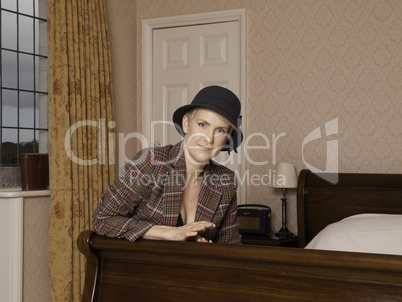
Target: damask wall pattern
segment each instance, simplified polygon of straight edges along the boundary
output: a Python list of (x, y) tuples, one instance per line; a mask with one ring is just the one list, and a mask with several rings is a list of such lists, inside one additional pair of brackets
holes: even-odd
[[(129, 6), (136, 10), (137, 99), (129, 101), (132, 107), (134, 103), (140, 109), (141, 99), (141, 23), (143, 19), (232, 9), (245, 8), (247, 16), (247, 93), (248, 111), (245, 119), (248, 129), (247, 137), (254, 133), (261, 133), (269, 139), (270, 149), (253, 151), (248, 154), (255, 162), (269, 161), (264, 165), (247, 164), (248, 173), (263, 175), (273, 170), (274, 161), (284, 160), (295, 164), (297, 171), (310, 167), (320, 170), (326, 170), (327, 154), (327, 142), (337, 142), (338, 149), (331, 149), (332, 155), (337, 151), (338, 171), (343, 172), (402, 173), (402, 117), (402, 0), (206, 0), (161, 0), (113, 1), (109, 1), (108, 10), (126, 12)], [(267, 186), (255, 184), (248, 187), (247, 203), (262, 202), (272, 207), (274, 229), (280, 228), (280, 194)], [(296, 232), (296, 193), (291, 190), (289, 196), (288, 225), (292, 232)], [(111, 39), (119, 32), (112, 31), (127, 22), (117, 17), (109, 20)], [(319, 127), (321, 138), (306, 142), (308, 135)], [(252, 145), (264, 145), (264, 139), (256, 137), (251, 140)], [(127, 100), (116, 99), (123, 109)], [(273, 149), (273, 137), (277, 137), (277, 145)], [(132, 131), (139, 131), (137, 122)], [(112, 53), (117, 46), (112, 43)]]

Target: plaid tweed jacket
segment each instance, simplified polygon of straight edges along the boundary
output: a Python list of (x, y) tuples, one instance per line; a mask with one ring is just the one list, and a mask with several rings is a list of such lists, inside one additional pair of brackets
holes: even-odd
[[(95, 210), (93, 223), (94, 229), (98, 234), (114, 237), (123, 238), (134, 241), (143, 235), (154, 225), (176, 226), (181, 205), (182, 193), (186, 183), (183, 143), (155, 148), (147, 148), (138, 153), (132, 160), (125, 165), (124, 171), (107, 190), (105, 194), (101, 197), (99, 207)], [(217, 227), (201, 232), (200, 236), (218, 243), (240, 244), (239, 226), (237, 215), (237, 197), (236, 193), (237, 183), (234, 172), (227, 168), (211, 160), (204, 168), (202, 175), (202, 180), (195, 217), (195, 221), (212, 221)]]

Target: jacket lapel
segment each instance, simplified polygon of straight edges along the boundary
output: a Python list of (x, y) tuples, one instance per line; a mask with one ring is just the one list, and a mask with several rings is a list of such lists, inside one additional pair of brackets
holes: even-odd
[(173, 148), (173, 152), (169, 156), (169, 160), (172, 161), (172, 167), (167, 174), (167, 180), (164, 186), (163, 195), (163, 206), (164, 225), (173, 226), (177, 225), (178, 216), (180, 211), (181, 203), (183, 193), (183, 189), (185, 184), (185, 165), (182, 147), (179, 143)]
[(211, 221), (213, 217), (220, 202), (222, 193), (220, 191), (216, 186), (211, 183), (209, 176), (207, 172), (205, 172), (203, 182), (200, 190), (195, 218), (195, 221), (200, 221), (202, 220)]

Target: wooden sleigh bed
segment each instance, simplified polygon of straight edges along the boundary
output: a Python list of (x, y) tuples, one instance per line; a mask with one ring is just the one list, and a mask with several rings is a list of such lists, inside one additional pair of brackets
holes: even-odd
[(303, 249), (304, 246), (329, 224), (355, 214), (370, 213), (402, 214), (402, 175), (390, 174), (339, 174), (339, 181), (334, 185), (307, 170), (300, 172), (297, 195), (299, 248), (272, 247), (244, 245), (238, 246), (218, 244), (203, 244), (192, 242), (175, 242), (146, 240), (142, 239), (132, 243), (122, 239), (109, 238), (97, 235), (91, 231), (83, 231), (78, 238), (78, 247), (87, 259), (85, 282), (82, 298), (82, 302), (97, 301), (246, 301), (402, 301), (402, 256), (381, 254)]

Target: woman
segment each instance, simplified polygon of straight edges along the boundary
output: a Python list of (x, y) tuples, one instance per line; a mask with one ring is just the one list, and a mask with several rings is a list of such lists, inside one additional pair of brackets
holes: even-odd
[(233, 171), (211, 160), (222, 151), (230, 152), (239, 146), (243, 138), (242, 132), (237, 126), (241, 108), (240, 101), (232, 91), (219, 86), (208, 86), (199, 91), (191, 103), (177, 109), (172, 117), (176, 128), (185, 138), (179, 144), (155, 148), (147, 148), (138, 153), (125, 167), (124, 175), (116, 179), (101, 198), (99, 206), (96, 210), (93, 223), (95, 231), (99, 234), (112, 237), (125, 238), (133, 242), (138, 238), (182, 241), (187, 240), (195, 240), (199, 242), (210, 242), (240, 244), (240, 239), (237, 215), (237, 199), (236, 194), (237, 182)]

